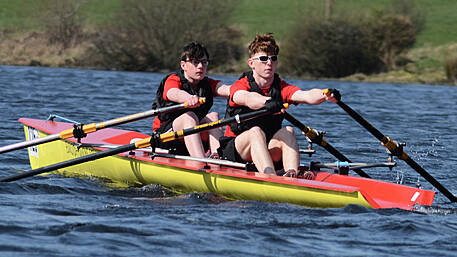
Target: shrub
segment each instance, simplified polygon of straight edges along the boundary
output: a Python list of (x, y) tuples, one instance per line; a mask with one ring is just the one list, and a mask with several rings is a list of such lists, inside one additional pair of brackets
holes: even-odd
[(394, 0), (392, 5), (382, 9), (373, 9), (365, 13), (356, 14), (339, 12), (329, 17), (307, 15), (296, 20), (294, 27), (283, 45), (284, 52), (281, 57), (284, 58), (283, 66), (286, 71), (294, 75), (309, 75), (317, 77), (344, 77), (358, 72), (365, 73), (372, 73), (395, 68), (400, 57), (415, 44), (418, 33), (423, 29), (425, 22), (424, 17), (414, 4), (415, 0)]
[(83, 25), (85, 18), (78, 11), (81, 6), (86, 3), (86, 0), (43, 0), (38, 2), (41, 13), (40, 20), (44, 27), (49, 43), (54, 44), (61, 44), (63, 49), (65, 49), (73, 46), (80, 42), (83, 36)]
[(228, 19), (237, 1), (230, 1), (218, 0), (209, 2), (202, 0), (177, 0), (173, 1), (157, 0), (140, 1), (130, 0), (123, 0), (122, 9), (116, 16), (113, 22), (104, 26), (94, 43), (96, 47), (93, 52), (100, 57), (101, 64), (108, 68), (142, 71), (156, 71), (173, 70), (179, 68), (179, 55), (184, 45), (192, 41), (198, 41), (206, 45), (210, 54), (210, 67), (226, 64), (240, 59), (242, 51), (238, 42), (242, 36), (241, 32), (227, 25)]
[(303, 21), (299, 21), (283, 44), (281, 58), (285, 59), (282, 66), (287, 73), (295, 75), (310, 75), (316, 77), (344, 77), (358, 72), (369, 73), (380, 70), (380, 64), (376, 57), (369, 51), (370, 49), (365, 42), (365, 37), (361, 30), (346, 19), (342, 18), (335, 18), (327, 20), (316, 17), (308, 17)]
[(404, 16), (409, 18), (413, 24), (416, 30), (416, 34), (418, 34), (423, 31), (424, 27), (425, 29), (425, 24), (426, 20), (424, 15), (422, 11), (417, 7), (416, 2), (415, 0), (394, 0), (388, 8), (387, 6), (387, 13), (391, 13), (397, 15)]
[(398, 57), (412, 47), (416, 41), (416, 27), (409, 17), (400, 15), (380, 13), (377, 13), (371, 18), (366, 27), (365, 35), (367, 36), (367, 41), (369, 45), (388, 69), (395, 69)]
[(416, 7), (415, 0), (393, 0), (390, 5), (383, 9), (372, 9), (364, 19), (365, 25), (361, 26), (367, 39), (367, 41), (371, 48), (378, 56), (388, 70), (395, 69), (399, 58), (414, 46), (418, 34), (424, 29), (425, 23), (425, 18), (421, 11)]

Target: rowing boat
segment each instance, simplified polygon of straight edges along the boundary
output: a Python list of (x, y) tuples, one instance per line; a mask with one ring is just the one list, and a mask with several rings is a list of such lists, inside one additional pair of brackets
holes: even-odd
[[(258, 173), (250, 171), (224, 161), (198, 160), (190, 158), (181, 158), (171, 155), (152, 153), (146, 149), (137, 149), (131, 151), (60, 169), (55, 172), (67, 176), (86, 176), (102, 178), (124, 185), (133, 186), (139, 186), (151, 184), (159, 184), (181, 193), (198, 192), (211, 192), (231, 200), (257, 200), (273, 202), (285, 202), (308, 207), (335, 208), (342, 207), (353, 204), (373, 208), (398, 208), (408, 210), (414, 210), (417, 206), (424, 205), (431, 206), (436, 192), (428, 190), (366, 178), (349, 175), (342, 175), (331, 172), (314, 171), (315, 177), (310, 179), (285, 177)], [(74, 138), (69, 138), (48, 143), (29, 147), (28, 152), (32, 170), (37, 168), (106, 150), (113, 146), (124, 145), (150, 136), (137, 132), (111, 128), (107, 128), (89, 134), (79, 142)], [(27, 140), (32, 140), (70, 129), (74, 126), (70, 123), (24, 118), (18, 120), (23, 123)]]

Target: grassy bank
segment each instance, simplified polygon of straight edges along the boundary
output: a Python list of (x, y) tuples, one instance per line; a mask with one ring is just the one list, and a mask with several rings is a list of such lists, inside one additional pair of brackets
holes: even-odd
[[(242, 0), (233, 14), (231, 21), (234, 25), (243, 28), (247, 41), (258, 32), (274, 32), (279, 40), (285, 36), (294, 19), (300, 15), (311, 13), (324, 13), (324, 0)], [(455, 31), (457, 24), (457, 17), (454, 13), (457, 8), (457, 1), (451, 0), (438, 0), (431, 2), (427, 0), (416, 0), (417, 5), (426, 16), (426, 28), (418, 37), (416, 47), (435, 46), (457, 42), (457, 35)], [(0, 29), (13, 29), (26, 30), (39, 29), (38, 16), (36, 12), (39, 0), (0, 0)], [(82, 11), (87, 17), (88, 25), (95, 25), (100, 24), (111, 19), (117, 7), (121, 4), (121, 0), (87, 0), (87, 4), (83, 6)], [(350, 13), (354, 13), (374, 7), (380, 7), (388, 4), (393, 0), (334, 0), (334, 11), (341, 10)]]
[[(417, 0), (417, 6), (422, 10), (426, 17), (426, 26), (424, 30), (419, 36), (414, 48), (406, 55), (412, 62), (398, 70), (387, 73), (370, 76), (355, 74), (345, 80), (384, 81), (403, 83), (417, 83), (440, 84), (447, 83), (443, 64), (444, 58), (457, 52), (457, 35), (455, 31), (457, 24), (457, 17), (453, 14), (457, 7), (457, 1), (451, 0), (439, 0), (435, 1)], [(78, 67), (78, 59), (90, 45), (85, 43), (63, 51), (57, 47), (49, 45), (43, 35), (40, 33), (41, 29), (38, 22), (37, 5), (39, 1), (33, 0), (0, 0), (0, 64), (13, 65), (38, 65), (58, 67)], [(274, 32), (280, 43), (285, 37), (294, 19), (305, 14), (324, 12), (324, 0), (284, 0), (280, 1), (272, 0), (241, 0), (229, 22), (235, 26), (241, 28), (245, 35), (244, 39), (246, 43), (257, 33)], [(121, 0), (87, 0), (87, 4), (81, 10), (87, 18), (87, 27), (93, 29), (98, 25), (111, 19)], [(376, 6), (382, 6), (391, 2), (384, 0), (334, 0), (334, 11), (360, 12)]]

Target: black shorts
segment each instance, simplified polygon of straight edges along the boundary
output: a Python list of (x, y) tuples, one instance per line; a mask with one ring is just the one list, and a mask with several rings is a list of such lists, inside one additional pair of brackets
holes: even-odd
[[(174, 141), (164, 142), (166, 143), (158, 142), (157, 146), (156, 147), (168, 150), (171, 154), (185, 155), (189, 155), (189, 154), (185, 145), (185, 144), (182, 139), (172, 140)], [(165, 133), (173, 131), (172, 126), (173, 120), (169, 120), (169, 121), (163, 123), (154, 133), (159, 134)]]
[(185, 145), (184, 141), (178, 139), (176, 140), (175, 140), (163, 143), (160, 142), (157, 147), (168, 150), (170, 154), (183, 155), (189, 156), (189, 153)]
[[(220, 146), (218, 149), (218, 153), (222, 160), (223, 159), (233, 161), (235, 162), (251, 164), (252, 167), (248, 167), (249, 170), (257, 171), (254, 165), (250, 162), (243, 160), (237, 151), (235, 145), (235, 138), (237, 137), (223, 137), (219, 138)], [(275, 170), (279, 170), (283, 168), (282, 160), (279, 161), (274, 163)]]
[(235, 145), (235, 141), (236, 137), (226, 137), (224, 136), (219, 139), (220, 145), (220, 146), (217, 151), (221, 159), (223, 159), (242, 163), (246, 163), (246, 161), (242, 159), (238, 152), (237, 151)]
[[(184, 139), (178, 139), (164, 143), (160, 142), (158, 143), (157, 147), (168, 150), (170, 154), (185, 155), (189, 155), (189, 153), (187, 149), (183, 140)], [(172, 132), (173, 130), (172, 126), (173, 124), (173, 120), (169, 120), (169, 121), (163, 123), (155, 132), (155, 133), (159, 134), (163, 133)], [(203, 146), (205, 150), (209, 149), (209, 142), (203, 142)]]

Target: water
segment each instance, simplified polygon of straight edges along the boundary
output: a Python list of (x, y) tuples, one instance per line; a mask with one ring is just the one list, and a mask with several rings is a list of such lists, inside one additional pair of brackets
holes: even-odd
[[(227, 202), (212, 194), (197, 194), (175, 195), (153, 184), (140, 188), (118, 189), (95, 179), (81, 178), (69, 178), (53, 175), (38, 176), (0, 185), (0, 256), (413, 256), (457, 256), (457, 221), (456, 216), (457, 204), (451, 203), (441, 194), (437, 194), (433, 208), (424, 208), (415, 213), (396, 209), (374, 210), (356, 206), (334, 209), (311, 209), (293, 205), (248, 201)], [(0, 66), (0, 146), (8, 145), (25, 140), (23, 130), (17, 118), (24, 117), (45, 119), (52, 113), (85, 123), (98, 122), (149, 110), (153, 100), (156, 87), (164, 74)], [(457, 176), (455, 170), (457, 159), (457, 87), (443, 86), (376, 84), (287, 80), (305, 89), (335, 87), (342, 91), (343, 101), (357, 111), (375, 127), (392, 139), (407, 142), (406, 152), (450, 191), (457, 195)], [(354, 162), (381, 162), (387, 159), (386, 151), (373, 136), (367, 132), (335, 104), (329, 102), (318, 106), (292, 106), (288, 111), (310, 127), (327, 132), (326, 140)], [(364, 171), (374, 178), (393, 181), (402, 173), (405, 184), (415, 186), (418, 182), (425, 190), (434, 188), (400, 160), (392, 172), (385, 168), (375, 168)], [(18, 150), (0, 155), (0, 176), (4, 177), (29, 168), (27, 150)], [(125, 124), (122, 128), (151, 133), (151, 119)], [(314, 146), (317, 152), (313, 160), (332, 163), (335, 159), (318, 146)], [(215, 108), (222, 115), (224, 111), (225, 100), (216, 100)], [(236, 77), (213, 76), (229, 84), (235, 81)], [(306, 147), (303, 136), (300, 136), (300, 146)], [(303, 155), (302, 163), (310, 162), (309, 157)]]

